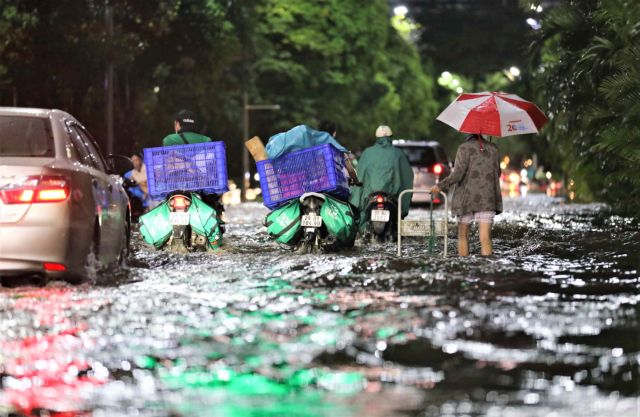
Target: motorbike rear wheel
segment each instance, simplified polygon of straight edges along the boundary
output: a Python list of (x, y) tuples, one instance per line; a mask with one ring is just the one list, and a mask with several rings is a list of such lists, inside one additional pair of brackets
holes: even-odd
[(185, 253), (190, 252), (189, 248), (189, 244), (191, 239), (191, 231), (189, 226), (174, 226), (172, 234), (169, 241), (169, 247), (170, 251), (178, 253)]

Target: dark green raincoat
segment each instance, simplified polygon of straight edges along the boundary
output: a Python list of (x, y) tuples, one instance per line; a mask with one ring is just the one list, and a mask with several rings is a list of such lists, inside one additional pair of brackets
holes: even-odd
[[(413, 170), (404, 152), (393, 146), (391, 138), (385, 137), (376, 139), (376, 144), (366, 149), (358, 160), (357, 169), (358, 178), (364, 185), (360, 187), (351, 187), (350, 203), (358, 207), (361, 211), (367, 208), (369, 194), (381, 191), (397, 197), (401, 191), (413, 188)], [(412, 193), (407, 193), (403, 199), (403, 217), (408, 213)], [(361, 227), (367, 216), (361, 215)]]

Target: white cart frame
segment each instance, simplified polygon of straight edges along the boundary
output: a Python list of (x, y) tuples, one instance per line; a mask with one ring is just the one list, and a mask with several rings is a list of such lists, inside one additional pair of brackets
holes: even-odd
[[(401, 220), (403, 195), (407, 193), (421, 193), (419, 194), (431, 193), (431, 190), (419, 189), (410, 189), (401, 192), (398, 198), (398, 221), (397, 254), (398, 256), (402, 256), (402, 251), (401, 247), (403, 232), (403, 224), (407, 224), (410, 222), (414, 224), (422, 224), (427, 225), (427, 230), (430, 231), (431, 223), (431, 219), (427, 220)], [(441, 227), (435, 227), (435, 236), (444, 236), (444, 256), (447, 257), (448, 241), (448, 226), (449, 220), (447, 195), (442, 190), (439, 194), (442, 196), (444, 203), (445, 218), (442, 220), (443, 224)], [(408, 234), (405, 232), (404, 236), (429, 236), (431, 233), (423, 234), (421, 232)]]

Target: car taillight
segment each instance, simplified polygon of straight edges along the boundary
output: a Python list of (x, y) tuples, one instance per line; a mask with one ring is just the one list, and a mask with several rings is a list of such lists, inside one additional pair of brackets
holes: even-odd
[(177, 196), (171, 197), (169, 205), (175, 210), (173, 211), (185, 211), (189, 207), (191, 203), (189, 199), (188, 198), (184, 196), (179, 195)]
[(64, 177), (58, 176), (29, 176), (20, 182), (12, 184), (0, 190), (0, 197), (5, 204), (27, 204), (38, 203), (61, 202), (66, 200), (70, 194), (70, 188), (69, 183)]
[(62, 272), (66, 271), (66, 267), (64, 264), (54, 263), (44, 263), (44, 267), (45, 271), (56, 272)]
[(442, 174), (442, 173), (444, 169), (442, 164), (438, 163), (436, 163), (433, 167), (432, 169), (434, 174), (438, 175)]

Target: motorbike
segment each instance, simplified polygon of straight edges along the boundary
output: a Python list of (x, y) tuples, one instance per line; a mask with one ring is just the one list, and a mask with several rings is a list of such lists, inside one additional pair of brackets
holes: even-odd
[(357, 226), (357, 218), (350, 204), (324, 193), (309, 192), (296, 199), (289, 201), (284, 205), (268, 214), (264, 223), (270, 236), (280, 243), (285, 244), (295, 252), (302, 254), (311, 253), (334, 252), (346, 248), (353, 247)]
[(145, 241), (159, 249), (168, 249), (173, 252), (181, 253), (192, 252), (202, 252), (219, 248), (226, 228), (221, 217), (224, 208), (220, 201), (220, 195), (203, 193), (196, 191), (173, 191), (166, 196), (163, 202), (153, 209), (140, 217), (140, 231)]
[(159, 249), (168, 249), (174, 252), (190, 252), (215, 250), (220, 247), (225, 228), (222, 216), (224, 208), (221, 202), (221, 195), (228, 190), (227, 181), (225, 146), (223, 142), (207, 142), (188, 144), (177, 145), (144, 149), (149, 190), (149, 195), (163, 202), (139, 218), (140, 232), (145, 242)]
[[(225, 231), (224, 223), (221, 218), (224, 208), (220, 201), (220, 196), (213, 194), (204, 194), (197, 192), (186, 192), (178, 191), (168, 195), (166, 201), (169, 208), (169, 218), (172, 228), (171, 234), (166, 244), (169, 249), (173, 252), (183, 253), (188, 252), (203, 252), (218, 246)], [(194, 204), (198, 204), (199, 200), (206, 205), (197, 208), (198, 212), (205, 217), (213, 215), (218, 224), (218, 231), (217, 236), (207, 236), (206, 225), (202, 224), (203, 227), (194, 227), (189, 208)], [(212, 208), (213, 213), (209, 212)]]
[(397, 229), (398, 221), (397, 216), (398, 206), (398, 202), (396, 197), (383, 192), (374, 192), (368, 196), (368, 203), (364, 214), (367, 220), (367, 226), (364, 237), (365, 241), (371, 241), (372, 239), (379, 243), (397, 240)]
[(336, 238), (329, 234), (321, 216), (321, 208), (327, 198), (321, 193), (307, 193), (300, 197), (301, 213), (301, 225), (303, 232), (300, 240), (295, 251), (299, 253), (318, 253), (323, 250), (328, 250), (335, 246)]

